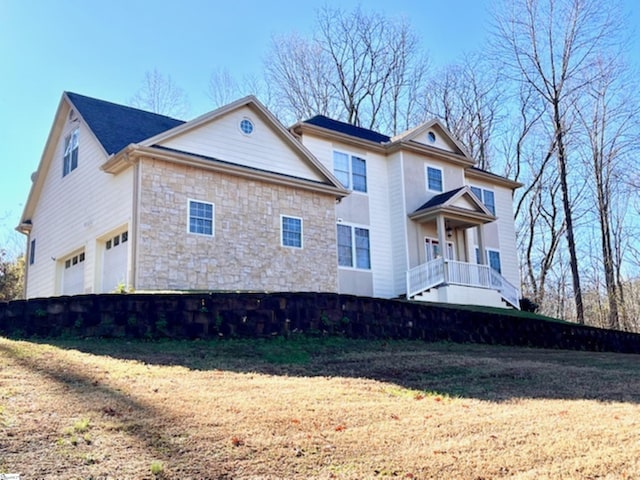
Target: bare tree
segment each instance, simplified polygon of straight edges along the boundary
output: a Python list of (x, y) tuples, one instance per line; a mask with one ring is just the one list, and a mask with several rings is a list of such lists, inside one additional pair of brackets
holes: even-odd
[(468, 152), (477, 162), (479, 168), (491, 170), (494, 154), (492, 150), (492, 142), (497, 133), (496, 128), (502, 114), (501, 110), (506, 100), (504, 91), (501, 85), (499, 70), (493, 68), (478, 55), (466, 55), (462, 62), (445, 67), (430, 83), (426, 93), (425, 112), (427, 117), (436, 117), (442, 120), (447, 127), (465, 146)]
[(152, 71), (147, 71), (142, 86), (129, 101), (129, 105), (153, 112), (177, 118), (184, 118), (188, 113), (190, 108), (186, 93), (174, 83), (169, 75), (165, 76), (155, 69)]
[(605, 286), (608, 299), (608, 328), (620, 328), (623, 291), (620, 276), (623, 254), (621, 250), (623, 246), (621, 235), (628, 230), (624, 228), (624, 216), (620, 216), (621, 209), (616, 209), (616, 200), (626, 193), (625, 183), (619, 180), (626, 176), (626, 171), (636, 171), (639, 165), (635, 158), (640, 148), (640, 107), (629, 91), (634, 82), (625, 72), (626, 68), (623, 64), (613, 65), (609, 62), (599, 67), (606, 68), (590, 86), (577, 104), (577, 113), (584, 131), (583, 154), (584, 163), (591, 175), (594, 204), (593, 214), (600, 233), (599, 241), (601, 248), (598, 256), (601, 260), (604, 273)]
[(207, 95), (213, 103), (213, 107), (216, 108), (223, 106), (242, 96), (240, 92), (240, 86), (234, 77), (225, 69), (216, 69), (211, 74), (207, 91)]
[(385, 131), (394, 134), (407, 127), (418, 105), (418, 93), (427, 69), (426, 58), (420, 49), (419, 39), (406, 20), (386, 18), (378, 14), (365, 14), (359, 7), (350, 13), (326, 7), (318, 11), (317, 18), (318, 27), (313, 39), (307, 39), (295, 34), (274, 37), (265, 65), (267, 82), (274, 90), (274, 97), (279, 100), (275, 110), (286, 112), (288, 117), (296, 120), (316, 114), (322, 114), (346, 121), (351, 124)]
[(557, 150), (556, 156), (560, 183), (567, 242), (577, 320), (580, 324), (585, 322), (576, 243), (569, 174), (572, 165), (571, 136), (571, 113), (578, 98), (600, 76), (600, 69), (594, 68), (617, 39), (621, 27), (620, 20), (613, 14), (617, 10), (609, 4), (606, 9), (597, 0), (510, 0), (504, 3), (499, 11), (506, 13), (496, 18), (497, 47), (507, 71), (518, 81), (529, 85), (547, 108), (547, 120), (553, 132)]

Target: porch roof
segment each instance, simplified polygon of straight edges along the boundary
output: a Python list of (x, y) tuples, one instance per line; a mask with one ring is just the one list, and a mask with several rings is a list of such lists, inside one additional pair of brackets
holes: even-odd
[(456, 222), (455, 226), (460, 227), (474, 226), (492, 222), (498, 219), (478, 199), (471, 191), (468, 186), (463, 186), (456, 189), (436, 195), (430, 199), (408, 216), (411, 219), (420, 222), (430, 221), (441, 215)]

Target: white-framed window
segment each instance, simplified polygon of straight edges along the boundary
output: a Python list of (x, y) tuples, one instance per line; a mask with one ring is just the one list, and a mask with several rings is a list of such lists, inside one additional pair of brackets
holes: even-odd
[(471, 190), (493, 215), (495, 215), (495, 193), (491, 190), (475, 186), (470, 186)]
[(63, 177), (67, 175), (72, 171), (76, 169), (78, 165), (78, 158), (79, 130), (77, 127), (74, 131), (65, 138), (65, 146), (63, 160)]
[[(442, 251), (440, 247), (439, 240), (434, 238), (425, 237), (425, 248), (426, 256), (428, 261), (434, 260), (442, 256)], [(446, 244), (446, 260), (455, 260), (455, 251), (453, 242), (447, 241)]]
[(357, 156), (338, 151), (334, 151), (333, 155), (334, 163), (334, 173), (344, 187), (357, 191), (367, 193), (367, 183), (366, 160)]
[(440, 193), (444, 191), (443, 170), (440, 168), (428, 165), (426, 167), (426, 180), (427, 190)]
[[(488, 261), (489, 266), (494, 270), (501, 274), (501, 264), (500, 251), (491, 249), (486, 249), (486, 257)], [(479, 252), (479, 248), (477, 247), (475, 248), (476, 258), (476, 263), (480, 264)]]
[(342, 267), (348, 267), (369, 270), (371, 269), (370, 248), (369, 230), (364, 228), (357, 227), (349, 225), (337, 224), (338, 248), (338, 264)]
[(303, 221), (301, 218), (289, 216), (281, 215), (281, 245), (285, 247), (299, 248), (303, 248)]
[(188, 200), (188, 233), (210, 236), (214, 236), (214, 217), (215, 205), (211, 203), (193, 200)]

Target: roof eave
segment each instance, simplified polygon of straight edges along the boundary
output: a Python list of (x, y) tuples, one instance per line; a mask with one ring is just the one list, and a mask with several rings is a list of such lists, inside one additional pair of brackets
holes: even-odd
[(411, 220), (422, 221), (431, 219), (440, 214), (462, 219), (478, 224), (490, 223), (497, 220), (496, 216), (489, 214), (474, 211), (454, 206), (436, 206), (417, 211), (410, 214), (408, 216)]
[(279, 174), (262, 170), (256, 170), (245, 166), (218, 161), (211, 159), (204, 159), (186, 152), (177, 152), (164, 150), (159, 148), (136, 145), (130, 145), (116, 156), (121, 158), (114, 158), (109, 173), (119, 168), (121, 171), (128, 166), (143, 157), (147, 157), (217, 172), (229, 174), (247, 179), (265, 181), (280, 185), (290, 186), (320, 193), (330, 194), (338, 200), (345, 197), (351, 193), (344, 188), (300, 178), (286, 176)]
[(303, 122), (299, 122), (290, 127), (290, 131), (299, 136), (307, 132), (311, 133), (319, 137), (341, 142), (365, 149), (381, 153), (385, 152), (386, 143), (378, 143), (370, 140), (366, 140), (339, 132), (334, 130)]
[(511, 189), (514, 190), (523, 186), (523, 184), (519, 182), (510, 179), (493, 173), (484, 171), (479, 169), (472, 169), (470, 168), (465, 170), (465, 177), (469, 178), (470, 177), (485, 180), (489, 182), (496, 183)]

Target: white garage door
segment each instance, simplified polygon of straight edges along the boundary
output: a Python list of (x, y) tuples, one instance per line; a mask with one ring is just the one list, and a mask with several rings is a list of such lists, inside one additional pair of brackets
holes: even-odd
[(64, 264), (62, 288), (62, 295), (75, 295), (84, 293), (84, 276), (85, 254), (86, 253), (82, 252), (66, 259)]
[(127, 269), (128, 263), (128, 232), (125, 231), (106, 240), (104, 248), (103, 264), (102, 287), (102, 292), (113, 292), (120, 286), (128, 287)]

